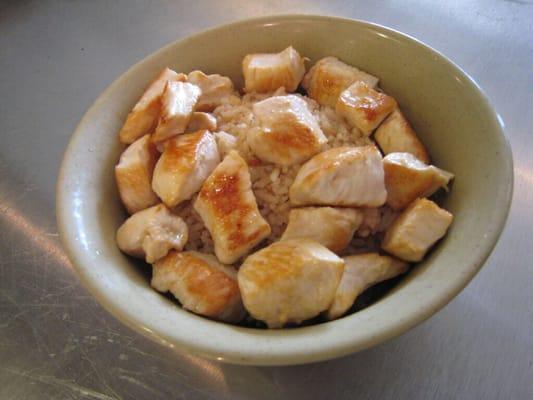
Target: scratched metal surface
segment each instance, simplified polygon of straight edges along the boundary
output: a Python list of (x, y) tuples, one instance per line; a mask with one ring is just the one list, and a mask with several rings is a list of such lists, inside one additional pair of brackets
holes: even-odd
[[(533, 157), (533, 109), (533, 4), (529, 1), (397, 1), (309, 0), (257, 2), (247, 1), (20, 1), (0, 1), (0, 399), (119, 399), (326, 398), (520, 399), (533, 398), (533, 293), (531, 229), (533, 225)], [(421, 39), (451, 57), (478, 80), (503, 118), (514, 152), (516, 167), (515, 197), (508, 225), (495, 251), (475, 280), (445, 309), (425, 323), (397, 339), (370, 350), (335, 361), (291, 368), (249, 368), (224, 365), (166, 351), (125, 327), (108, 314), (82, 288), (58, 242), (54, 211), (54, 186), (63, 149), (79, 118), (103, 89), (133, 63), (166, 43), (214, 25), (246, 17), (289, 12), (323, 13), (365, 19), (398, 29)]]

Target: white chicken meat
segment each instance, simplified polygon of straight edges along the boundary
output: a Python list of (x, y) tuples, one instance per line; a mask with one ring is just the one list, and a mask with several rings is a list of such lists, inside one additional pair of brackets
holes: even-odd
[(302, 85), (306, 90), (309, 96), (323, 106), (335, 107), (340, 94), (344, 90), (353, 83), (359, 81), (365, 82), (369, 87), (374, 88), (377, 86), (378, 78), (345, 63), (334, 57), (327, 57), (318, 61), (308, 72), (303, 78)]
[(428, 250), (440, 239), (444, 236), (453, 219), (452, 214), (441, 208), (433, 202), (424, 198), (420, 198), (415, 201), (399, 215), (397, 219), (388, 227), (381, 245), (382, 249), (391, 254), (403, 260), (411, 262), (416, 262), (421, 261)]
[(151, 185), (153, 170), (158, 158), (159, 154), (151, 142), (149, 135), (145, 135), (130, 145), (122, 154), (118, 163), (115, 167), (115, 176), (120, 197), (128, 212), (131, 214), (156, 204), (160, 201), (157, 196), (153, 191)]
[(416, 198), (423, 197), (428, 197), (434, 193), (440, 188), (447, 190), (447, 185), (453, 177), (453, 174), (431, 165), (427, 165), (410, 153), (389, 153), (383, 160), (387, 193), (387, 204), (394, 209), (403, 209), (413, 202)]
[(166, 257), (153, 264), (153, 273), (151, 283), (152, 287), (161, 292), (170, 291), (180, 302), (184, 308), (192, 312), (217, 320), (236, 323), (244, 318), (245, 313), (236, 277), (236, 270), (231, 267), (220, 264), (214, 256), (192, 251), (180, 252), (171, 251)]
[(154, 191), (168, 207), (173, 207), (185, 200), (189, 199), (199, 190), (206, 179), (220, 161), (220, 157), (214, 136), (206, 130), (194, 133), (181, 135), (166, 142), (164, 150), (155, 167), (152, 182), (152, 187)]
[(237, 150), (238, 141), (237, 137), (231, 134), (224, 131), (219, 131), (213, 133), (215, 137), (221, 157), (225, 157), (232, 150)]
[(233, 263), (246, 254), (256, 245), (271, 233), (270, 224), (260, 215), (254, 194), (251, 188), (251, 179), (247, 164), (236, 151), (231, 151), (215, 169), (204, 183), (194, 204), (194, 208), (198, 213), (209, 231), (214, 243), (215, 254), (220, 261), (227, 264)]
[(304, 207), (290, 210), (287, 227), (280, 240), (284, 240), (298, 238), (305, 238), (313, 240), (325, 246), (332, 251), (337, 253), (343, 250), (347, 247), (355, 232), (359, 227), (363, 220), (363, 212), (357, 209), (345, 208), (321, 207)]
[(336, 110), (338, 114), (345, 118), (352, 127), (356, 127), (363, 133), (368, 135), (393, 111), (396, 106), (396, 102), (394, 98), (371, 88), (365, 82), (359, 81), (351, 85), (341, 93), (336, 104)]
[(313, 157), (301, 167), (289, 191), (291, 204), (296, 206), (309, 205), (322, 205), (360, 207), (378, 207), (385, 203), (387, 194), (385, 188), (383, 167), (381, 154), (374, 145), (358, 147), (337, 147), (323, 152)]
[(201, 93), (201, 91), (199, 87), (190, 83), (185, 82), (168, 82), (162, 95), (161, 100), (161, 112), (157, 127), (152, 136), (153, 142), (162, 142), (172, 137), (180, 134), (184, 132), (190, 120)]
[(216, 74), (207, 75), (201, 71), (196, 70), (191, 72), (187, 75), (189, 82), (197, 86), (201, 89), (201, 95), (195, 109), (197, 111), (211, 112), (217, 107), (224, 104), (230, 104), (234, 105), (239, 104), (240, 100), (238, 93), (235, 90), (232, 82), (230, 78)]
[(245, 83), (245, 91), (249, 93), (252, 92), (260, 92), (258, 93), (272, 92), (282, 87), (288, 92), (292, 92), (296, 90), (305, 73), (305, 61), (294, 48), (291, 46), (278, 53), (272, 53), (250, 54), (245, 57), (242, 64)]
[(216, 131), (217, 127), (217, 120), (212, 114), (204, 112), (193, 112), (191, 117), (185, 130), (185, 133), (192, 133), (196, 132), (200, 130), (207, 130), (211, 132)]
[(116, 238), (118, 246), (125, 253), (138, 258), (144, 258), (148, 263), (152, 263), (165, 256), (172, 249), (181, 251), (185, 245), (188, 239), (188, 228), (183, 219), (169, 211), (163, 204), (160, 204), (138, 212), (129, 217), (121, 226), (117, 232)]
[(394, 152), (406, 152), (412, 154), (424, 163), (429, 164), (430, 160), (429, 154), (424, 146), (405, 117), (399, 109), (395, 109), (377, 129), (374, 134), (374, 138), (385, 155)]
[(368, 288), (380, 282), (390, 279), (407, 272), (409, 266), (407, 263), (388, 256), (383, 256), (376, 253), (364, 253), (343, 258), (345, 264), (343, 274), (340, 282), (337, 288), (334, 300), (330, 306), (326, 313), (326, 317), (330, 320), (338, 318), (344, 315), (352, 306), (359, 295)]
[(316, 316), (321, 312), (329, 308), (334, 299), (335, 293), (343, 272), (344, 264), (343, 260), (325, 247), (314, 241), (306, 239), (292, 239), (284, 241), (277, 242), (247, 257), (238, 272), (238, 282), (245, 307), (253, 317), (264, 322), (271, 328), (280, 328), (289, 323), (298, 323)]
[(253, 104), (253, 112), (258, 124), (257, 128), (249, 130), (247, 134), (247, 142), (254, 154), (263, 161), (286, 166), (305, 161), (320, 151), (327, 141), (317, 121), (309, 109), (306, 102), (299, 97), (294, 95), (275, 96)]
[(160, 98), (166, 86), (167, 82), (183, 82), (187, 79), (186, 75), (177, 73), (169, 68), (165, 68), (147, 88), (141, 97), (127, 117), (124, 125), (119, 133), (119, 137), (121, 142), (129, 144), (146, 134), (151, 134), (155, 128), (160, 117), (161, 105)]

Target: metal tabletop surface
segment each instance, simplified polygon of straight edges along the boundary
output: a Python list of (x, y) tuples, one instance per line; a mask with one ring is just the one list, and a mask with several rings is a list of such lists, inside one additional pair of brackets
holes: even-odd
[[(435, 2), (423, 0), (356, 1), (352, 0), (234, 1), (21, 1), (0, 1), (0, 399), (219, 399), (322, 398), (401, 399), (533, 399), (533, 232), (533, 108), (533, 2), (524, 0), (487, 0)], [(337, 15), (376, 22), (415, 36), (459, 63), (483, 87), (504, 121), (515, 159), (515, 193), (509, 220), (495, 251), (471, 284), (441, 312), (401, 337), (371, 349), (338, 360), (296, 367), (260, 368), (226, 365), (168, 351), (122, 325), (99, 306), (80, 284), (58, 240), (54, 209), (56, 177), (64, 148), (79, 119), (101, 91), (131, 65), (167, 43), (212, 26), (244, 18), (277, 13), (308, 13)]]

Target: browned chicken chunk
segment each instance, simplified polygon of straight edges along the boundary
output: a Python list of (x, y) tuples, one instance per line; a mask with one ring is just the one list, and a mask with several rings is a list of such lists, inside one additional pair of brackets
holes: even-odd
[(341, 93), (336, 104), (336, 109), (337, 113), (346, 119), (351, 126), (357, 128), (366, 135), (370, 135), (373, 130), (393, 111), (396, 106), (396, 102), (394, 98), (370, 88), (366, 83), (360, 81), (354, 83)]
[(250, 174), (246, 163), (236, 151), (231, 151), (214, 170), (204, 184), (194, 204), (194, 208), (198, 213), (212, 236), (217, 258), (222, 262), (228, 264), (233, 263), (246, 254), (256, 245), (270, 234), (271, 230), (269, 225), (259, 212), (256, 200), (251, 188)]
[(325, 246), (332, 251), (339, 252), (343, 250), (347, 247), (355, 232), (363, 221), (363, 212), (357, 209), (345, 208), (319, 207), (304, 207), (290, 210), (289, 218), (287, 227), (280, 240), (284, 240), (298, 238), (304, 238), (311, 239)]
[(370, 88), (376, 88), (379, 79), (371, 75), (347, 64), (334, 57), (327, 57), (318, 61), (309, 71), (305, 76), (302, 82), (302, 86), (307, 90), (308, 95), (322, 105), (335, 108), (338, 99), (341, 92), (347, 88), (353, 83), (359, 81), (365, 82)]
[(162, 154), (155, 167), (152, 182), (152, 188), (167, 206), (173, 207), (185, 200), (189, 199), (199, 190), (206, 179), (220, 161), (217, 145), (213, 135), (207, 131), (199, 131), (195, 133), (182, 135), (168, 141)]
[(242, 265), (238, 273), (238, 282), (245, 307), (254, 318), (264, 321), (271, 328), (280, 328), (289, 323), (300, 323), (305, 320), (314, 317), (329, 307), (334, 299), (335, 293), (343, 272), (344, 264), (343, 260), (325, 247), (314, 241), (306, 239), (292, 239), (275, 243), (249, 256)]
[(383, 163), (385, 174), (385, 181), (387, 192), (387, 204), (394, 209), (402, 209), (406, 207), (419, 197), (429, 197), (441, 187), (447, 190), (447, 185), (453, 177), (453, 174), (433, 166), (427, 165), (409, 153), (391, 153), (383, 158)]
[(292, 92), (296, 90), (305, 73), (305, 65), (304, 60), (292, 46), (278, 53), (248, 54), (243, 61), (243, 71), (245, 82), (245, 92), (272, 92), (282, 87), (288, 92)]
[(317, 121), (309, 109), (305, 101), (294, 95), (275, 96), (254, 104), (253, 111), (259, 126), (255, 129), (251, 129), (247, 135), (247, 141), (251, 149), (257, 157), (264, 161), (282, 165), (288, 165), (303, 162), (319, 152), (327, 141)]
[(161, 292), (169, 291), (178, 299), (185, 309), (217, 320), (229, 322), (238, 322), (244, 318), (245, 314), (236, 278), (236, 271), (231, 267), (220, 264), (214, 256), (191, 251), (179, 253), (172, 250), (168, 255), (154, 264), (151, 285), (157, 290)]
[(159, 154), (151, 142), (149, 135), (145, 135), (126, 148), (122, 154), (118, 163), (115, 167), (115, 176), (120, 196), (123, 203), (129, 213), (131, 214), (156, 204), (160, 201), (157, 196), (153, 191), (151, 185), (153, 170), (158, 158)]
[(119, 134), (120, 140), (124, 143), (132, 143), (137, 139), (146, 134), (151, 134), (155, 128), (160, 117), (161, 105), (161, 96), (166, 86), (167, 82), (183, 82), (187, 79), (186, 75), (177, 73), (169, 68), (165, 68), (151, 84), (147, 88), (133, 109), (129, 114)]
[(364, 146), (360, 147), (339, 147), (330, 149), (315, 156), (303, 165), (299, 171), (290, 189), (290, 200), (292, 205), (322, 205), (360, 207), (378, 207), (385, 203), (387, 194), (385, 188), (383, 167), (381, 154), (375, 146)]
[(397, 257), (406, 261), (415, 262), (421, 261), (428, 250), (440, 239), (444, 236), (453, 219), (452, 214), (441, 208), (433, 202), (424, 198), (419, 198), (412, 203), (408, 208), (403, 211), (387, 230), (382, 244), (382, 248), (389, 253)]
[(385, 155), (394, 152), (406, 152), (412, 154), (426, 164), (430, 164), (430, 158), (426, 149), (401, 111), (396, 108), (387, 118), (375, 131), (374, 138)]
[(121, 226), (117, 232), (117, 243), (119, 248), (124, 252), (132, 256), (145, 259), (148, 263), (152, 263), (163, 257), (172, 249), (181, 251), (185, 245), (188, 239), (188, 228), (185, 222), (178, 216), (169, 211), (163, 204), (160, 204), (138, 212), (129, 217)]
[(345, 264), (344, 271), (340, 283), (337, 288), (334, 300), (327, 311), (326, 315), (328, 319), (335, 319), (344, 315), (351, 307), (359, 295), (368, 288), (378, 283), (395, 277), (408, 271), (408, 264), (404, 262), (388, 256), (383, 256), (376, 253), (366, 253), (357, 255), (349, 256), (344, 258)]

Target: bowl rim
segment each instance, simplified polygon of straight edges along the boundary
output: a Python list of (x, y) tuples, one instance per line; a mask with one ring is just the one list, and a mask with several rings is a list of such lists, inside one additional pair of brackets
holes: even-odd
[[(213, 27), (171, 42), (137, 62), (121, 75), (103, 91), (85, 113), (75, 129), (66, 147), (60, 168), (56, 188), (56, 217), (61, 242), (82, 284), (108, 312), (135, 331), (165, 346), (215, 360), (237, 364), (260, 365), (292, 365), (327, 360), (365, 349), (394, 338), (422, 322), (445, 306), (469, 283), (491, 254), (505, 226), (513, 197), (514, 176), (512, 151), (505, 133), (503, 120), (490, 103), (487, 96), (474, 79), (461, 68), (437, 50), (408, 34), (372, 22), (333, 16), (309, 14), (281, 14), (244, 19)], [(73, 150), (84, 129), (98, 109), (99, 104), (118, 86), (129, 79), (144, 63), (178, 45), (221, 30), (232, 29), (260, 23), (265, 24), (302, 19), (308, 21), (335, 22), (359, 25), (399, 37), (429, 52), (447, 64), (477, 91), (480, 99), (484, 104), (499, 131), (504, 163), (501, 167), (506, 177), (505, 187), (499, 189), (501, 205), (490, 217), (496, 228), (486, 237), (478, 256), (457, 280), (455, 286), (446, 293), (432, 298), (424, 308), (396, 320), (387, 325), (375, 328), (374, 332), (337, 343), (322, 345), (321, 340), (316, 340), (318, 344), (304, 349), (288, 346), (284, 338), (290, 338), (292, 345), (295, 338), (316, 334), (324, 335), (323, 326), (345, 330), (347, 326), (341, 322), (355, 315), (363, 313), (366, 309), (349, 317), (318, 325), (294, 329), (271, 330), (259, 331), (255, 329), (226, 325), (199, 317), (205, 326), (229, 334), (233, 331), (249, 337), (254, 344), (243, 351), (241, 344), (231, 340), (217, 343), (196, 342), (149, 329), (144, 324), (143, 318), (125, 310), (123, 306), (99, 288), (96, 282), (85, 272), (83, 251), (72, 237), (68, 221), (71, 217), (68, 204), (70, 194), (62, 185), (68, 177), (68, 170), (74, 159)], [(264, 345), (257, 336), (274, 339)]]

